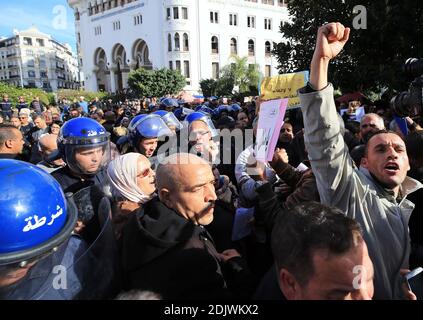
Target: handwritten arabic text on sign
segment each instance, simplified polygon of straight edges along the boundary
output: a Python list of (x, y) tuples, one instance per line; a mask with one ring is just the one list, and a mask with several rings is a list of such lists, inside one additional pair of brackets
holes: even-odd
[(276, 99), (289, 98), (288, 109), (298, 107), (300, 106), (300, 102), (299, 98), (297, 94), (297, 90), (305, 86), (308, 80), (309, 76), (308, 70), (303, 72), (284, 74), (272, 77), (267, 77), (263, 78), (261, 85), (261, 92), (263, 100), (272, 100)]
[(261, 104), (260, 113), (257, 130), (257, 135), (255, 149), (256, 160), (263, 162), (271, 161), (273, 157), (274, 152), (279, 136), (280, 131), (284, 121), (283, 121), (287, 106), (288, 99), (279, 99), (264, 102)]

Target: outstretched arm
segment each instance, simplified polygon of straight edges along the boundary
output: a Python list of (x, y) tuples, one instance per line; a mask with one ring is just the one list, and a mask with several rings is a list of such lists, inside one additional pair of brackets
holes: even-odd
[(329, 23), (319, 28), (317, 36), (316, 45), (310, 68), (310, 86), (315, 90), (300, 90), (300, 96), (304, 121), (304, 133), (306, 147), (322, 202), (340, 207), (341, 209), (348, 203), (347, 199), (353, 190), (353, 180), (351, 176), (353, 168), (349, 153), (342, 136), (339, 118), (334, 102), (333, 93), (333, 88), (328, 82), (328, 68), (330, 60), (338, 55), (348, 40), (350, 30), (339, 23)]
[(337, 22), (338, 23), (331, 23), (321, 26), (318, 31), (315, 50), (313, 56), (310, 68), (310, 85), (316, 90), (320, 90), (324, 88), (328, 85), (328, 81), (327, 77), (329, 61), (337, 56), (343, 48), (349, 38), (350, 28), (345, 28), (341, 23)]

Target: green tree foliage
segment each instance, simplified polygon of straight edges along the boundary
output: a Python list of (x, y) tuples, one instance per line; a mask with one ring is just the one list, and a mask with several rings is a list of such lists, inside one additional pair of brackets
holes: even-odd
[(232, 78), (228, 77), (221, 77), (217, 80), (213, 79), (204, 79), (200, 81), (200, 87), (202, 92), (205, 97), (217, 96), (220, 97), (224, 96), (228, 97), (232, 95), (232, 92), (234, 87), (234, 83)]
[(258, 64), (248, 64), (248, 57), (243, 57), (233, 56), (234, 63), (229, 64), (222, 68), (221, 73), (222, 78), (228, 78), (233, 80), (234, 86), (239, 86), (239, 93), (245, 93), (251, 91), (251, 88), (257, 88), (260, 77), (261, 76)]
[(12, 104), (17, 104), (19, 96), (23, 96), (28, 104), (37, 96), (39, 97), (41, 102), (45, 105), (48, 105), (54, 102), (54, 97), (52, 93), (47, 93), (41, 89), (33, 88), (23, 88), (12, 86), (4, 82), (0, 82), (0, 100), (3, 94), (7, 94)]
[(40, 100), (45, 106), (50, 105), (54, 105), (56, 102), (56, 98), (64, 97), (71, 101), (77, 100), (78, 102), (80, 96), (84, 96), (86, 101), (90, 101), (97, 97), (101, 99), (107, 98), (108, 94), (103, 92), (91, 92), (80, 90), (71, 90), (67, 89), (59, 90), (56, 96), (52, 93), (48, 93), (40, 89), (36, 88), (22, 88), (9, 85), (3, 82), (0, 82), (0, 100), (3, 94), (7, 94), (12, 104), (17, 104), (19, 96), (23, 96), (28, 104), (37, 96), (41, 99)]
[(229, 97), (233, 96), (234, 87), (237, 86), (240, 94), (251, 94), (256, 95), (258, 90), (258, 83), (261, 76), (258, 64), (248, 64), (247, 56), (242, 58), (233, 55), (234, 62), (223, 67), (220, 73), (220, 77), (216, 80), (212, 79), (205, 79), (200, 81), (200, 86), (204, 96), (208, 97), (213, 96), (225, 96)]
[(200, 81), (200, 87), (202, 92), (205, 97), (209, 97), (217, 95), (216, 94), (217, 84), (217, 80), (213, 79), (204, 79)]
[(108, 97), (108, 93), (106, 92), (93, 92), (78, 90), (62, 89), (57, 92), (57, 96), (58, 98), (62, 97), (66, 98), (70, 101), (79, 101), (79, 97), (81, 96), (85, 96), (85, 101), (90, 101), (97, 97), (101, 100), (102, 99), (104, 99)]
[[(288, 8), (289, 13), (292, 18), (292, 24), (285, 24), (280, 30), (285, 41), (276, 45), (273, 52), (279, 61), (279, 71), (283, 73), (307, 70), (312, 57), (317, 30), (323, 23), (338, 21), (351, 28), (350, 40), (339, 57), (331, 63), (329, 78), (333, 84), (344, 92), (360, 90), (366, 93), (373, 91), (379, 92), (382, 87), (403, 90), (407, 88), (410, 78), (405, 76), (401, 71), (401, 66), (408, 57), (423, 57), (423, 42), (419, 40), (423, 30), (423, 1), (404, 0), (400, 1), (388, 0), (324, 0), (320, 1), (310, 0), (290, 0)], [(352, 12), (357, 4), (365, 7), (367, 15), (367, 29), (353, 29), (353, 22), (361, 22), (359, 14), (363, 11)]]
[(141, 97), (161, 97), (170, 94), (177, 94), (186, 86), (186, 79), (179, 71), (167, 69), (165, 68), (153, 70), (148, 70), (141, 68), (133, 71), (129, 74), (128, 83), (129, 86), (135, 93)]

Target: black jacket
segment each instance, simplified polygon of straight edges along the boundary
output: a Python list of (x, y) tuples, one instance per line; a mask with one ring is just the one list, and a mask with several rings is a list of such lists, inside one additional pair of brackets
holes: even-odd
[[(242, 258), (232, 258), (225, 266), (221, 266), (218, 256), (211, 237), (203, 227), (195, 225), (190, 221), (180, 216), (174, 211), (155, 198), (147, 203), (134, 215), (130, 219), (122, 232), (122, 253), (124, 273), (126, 277), (126, 289), (133, 289), (148, 290), (159, 294), (165, 299), (223, 299), (231, 297), (234, 292), (238, 291), (251, 293), (252, 288), (245, 290), (241, 286), (250, 285), (249, 273), (241, 263)], [(227, 282), (233, 291), (228, 291)]]
[(22, 156), (21, 154), (16, 154), (4, 153), (0, 153), (0, 159), (13, 159), (18, 160), (25, 161)]
[[(98, 252), (98, 247), (94, 248), (89, 246), (77, 236), (72, 236), (69, 240), (62, 245), (54, 252), (48, 256), (40, 260), (30, 269), (25, 277), (18, 282), (6, 287), (0, 287), (0, 300), (81, 300), (106, 299), (113, 298), (116, 294), (116, 288), (113, 287), (115, 274), (111, 268), (108, 258), (103, 254), (103, 251)], [(66, 270), (66, 286), (62, 286), (64, 283), (57, 282), (58, 276), (63, 275)], [(55, 287), (58, 283), (59, 287)], [(58, 266), (62, 268), (57, 269)]]
[(60, 184), (64, 193), (70, 192), (75, 193), (80, 190), (94, 185), (101, 187), (104, 185), (105, 178), (105, 174), (103, 170), (99, 172), (94, 176), (87, 176), (84, 180), (80, 177), (74, 175), (71, 171), (68, 166), (66, 166), (51, 173), (51, 174)]

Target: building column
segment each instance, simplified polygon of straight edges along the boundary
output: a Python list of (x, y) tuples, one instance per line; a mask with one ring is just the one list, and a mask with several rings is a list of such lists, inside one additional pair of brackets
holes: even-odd
[(85, 81), (85, 88), (92, 91), (97, 92), (98, 90), (98, 86), (99, 86), (97, 78), (99, 70), (99, 68), (98, 66), (94, 66), (91, 73), (87, 75), (86, 79), (85, 80), (82, 76), (81, 80)]
[(137, 62), (138, 61), (131, 61), (129, 64), (130, 70), (136, 70)]
[(114, 93), (116, 92), (116, 86), (115, 71), (117, 70), (117, 66), (114, 64), (109, 68), (110, 74), (110, 84), (111, 92)]

